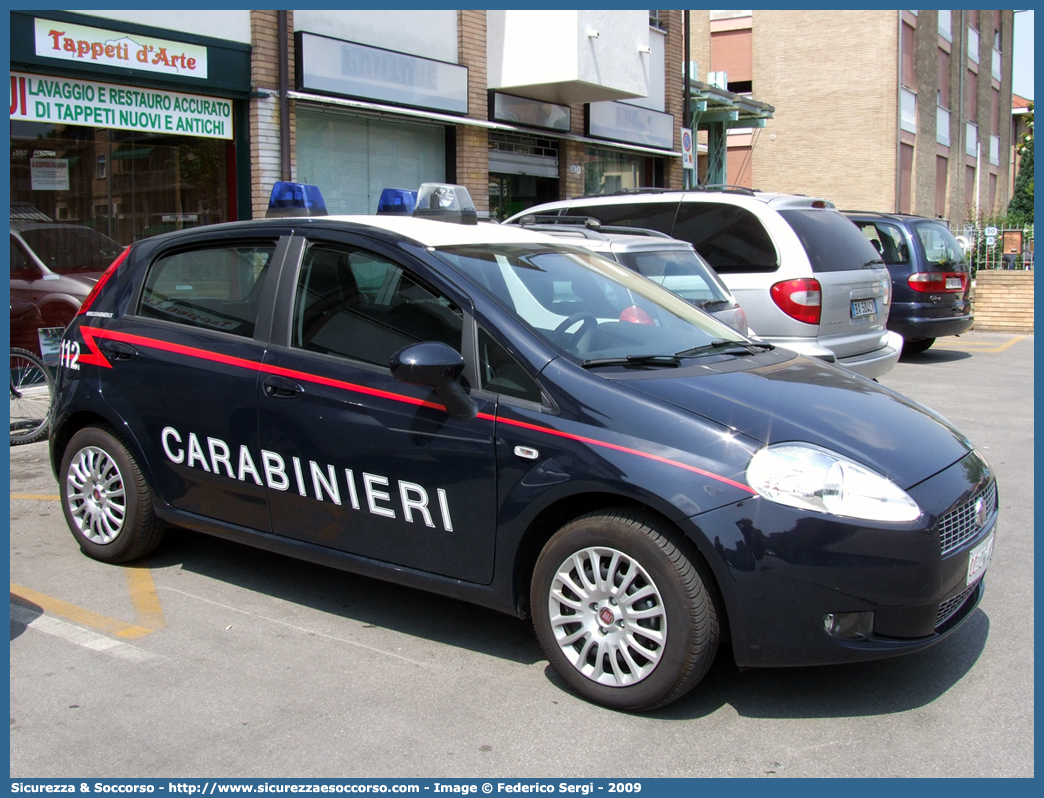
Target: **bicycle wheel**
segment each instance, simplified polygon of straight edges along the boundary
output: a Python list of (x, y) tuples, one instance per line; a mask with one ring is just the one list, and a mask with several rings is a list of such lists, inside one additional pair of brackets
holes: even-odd
[(50, 426), (52, 402), (55, 386), (55, 382), (50, 370), (37, 355), (27, 350), (12, 348), (10, 372), (11, 401), (10, 422), (10, 445), (28, 444), (41, 440), (48, 435)]

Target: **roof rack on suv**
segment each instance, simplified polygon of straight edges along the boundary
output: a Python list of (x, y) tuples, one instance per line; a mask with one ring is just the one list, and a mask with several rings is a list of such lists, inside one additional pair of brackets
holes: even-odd
[(648, 193), (669, 193), (683, 191), (680, 189), (674, 189), (663, 187), (634, 187), (636, 188), (621, 189), (613, 192), (613, 195), (622, 195)]
[(688, 189), (674, 189), (662, 187), (639, 187), (623, 189), (614, 192), (610, 195), (600, 194), (593, 194), (585, 195), (580, 199), (588, 199), (609, 196), (619, 196), (639, 194), (655, 194), (682, 193), (686, 191), (714, 191), (726, 193), (737, 193), (752, 196), (756, 194), (757, 190), (744, 186), (732, 184), (698, 184)]
[(720, 191), (726, 193), (738, 193), (753, 196), (757, 191), (749, 187), (732, 184), (699, 184), (691, 190), (701, 191)]
[(584, 238), (597, 239), (604, 239), (606, 234), (626, 234), (671, 239), (670, 235), (662, 232), (646, 228), (611, 225), (602, 225), (597, 219), (590, 217), (543, 215), (528, 215), (520, 218), (518, 222), (519, 226), (539, 230), (565, 230), (581, 234)]

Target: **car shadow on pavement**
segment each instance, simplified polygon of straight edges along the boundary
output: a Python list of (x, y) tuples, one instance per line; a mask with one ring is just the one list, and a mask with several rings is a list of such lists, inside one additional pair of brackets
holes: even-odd
[(767, 719), (813, 719), (887, 715), (925, 706), (943, 695), (972, 669), (985, 648), (990, 626), (988, 615), (978, 607), (958, 630), (931, 648), (894, 658), (852, 664), (798, 668), (765, 668), (741, 670), (735, 666), (729, 651), (721, 651), (707, 676), (690, 694), (652, 715), (664, 719), (688, 719), (709, 716), (727, 704), (743, 717)]
[(12, 593), (10, 595), (10, 602), (12, 606), (12, 611), (16, 607), (20, 609), (19, 616), (17, 620), (12, 616), (10, 620), (10, 641), (14, 640), (26, 631), (29, 623), (44, 614), (44, 610), (38, 605)]
[(170, 529), (159, 549), (146, 560), (152, 569), (177, 566), (187, 571), (277, 599), (366, 624), (527, 665), (539, 662), (543, 657), (530, 623), (505, 614), (463, 601), (296, 559), (183, 529)]
[(967, 359), (972, 357), (971, 353), (967, 351), (955, 349), (932, 348), (924, 352), (918, 353), (913, 353), (901, 352), (901, 361), (905, 363), (921, 363), (925, 364), (954, 362)]
[[(314, 610), (528, 666), (545, 660), (529, 622), (469, 603), (294, 559), (198, 533), (178, 529), (170, 531), (163, 544), (148, 560), (150, 568), (174, 567)], [(885, 715), (927, 705), (941, 696), (968, 673), (983, 652), (990, 629), (989, 616), (979, 607), (957, 632), (929, 649), (896, 658), (853, 664), (802, 668), (738, 669), (726, 642), (706, 677), (691, 693), (667, 707), (643, 716), (666, 720), (685, 720), (708, 716), (728, 705), (742, 716), (754, 718), (823, 718)], [(576, 696), (548, 665), (544, 676), (565, 694)]]

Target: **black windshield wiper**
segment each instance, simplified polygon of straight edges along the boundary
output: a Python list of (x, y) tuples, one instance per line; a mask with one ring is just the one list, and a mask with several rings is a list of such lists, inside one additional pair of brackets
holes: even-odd
[(584, 368), (590, 368), (604, 366), (622, 365), (676, 367), (680, 365), (680, 358), (674, 355), (651, 355), (631, 355), (624, 357), (615, 357), (584, 360), (581, 364)]
[(720, 352), (730, 352), (736, 354), (753, 354), (758, 351), (770, 351), (776, 347), (770, 343), (727, 340), (715, 340), (708, 344), (680, 351), (674, 354), (676, 358), (693, 357)]
[(869, 268), (875, 266), (883, 266), (887, 265), (885, 261), (881, 258), (877, 258), (865, 262), (862, 266), (862, 268)]
[(702, 309), (706, 309), (712, 307), (729, 304), (729, 299), (709, 299), (696, 303), (696, 306)]

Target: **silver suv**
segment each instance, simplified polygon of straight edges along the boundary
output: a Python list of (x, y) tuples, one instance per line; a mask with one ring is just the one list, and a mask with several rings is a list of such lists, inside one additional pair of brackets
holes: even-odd
[(878, 378), (893, 368), (902, 350), (902, 337), (886, 329), (891, 293), (891, 278), (879, 255), (863, 234), (828, 201), (797, 195), (772, 194), (745, 190), (699, 190), (684, 191), (646, 190), (621, 195), (588, 197), (539, 205), (506, 220), (510, 224), (529, 214), (554, 214), (591, 217), (606, 225), (623, 225), (655, 229), (692, 244), (721, 277), (745, 311), (749, 323), (762, 340), (841, 365), (869, 378)]
[(647, 229), (601, 225), (594, 220), (561, 216), (547, 217), (525, 215), (517, 222), (528, 229), (552, 235), (598, 253), (657, 283), (745, 335), (751, 334), (744, 311), (722, 280), (689, 243), (672, 238), (664, 233)]

